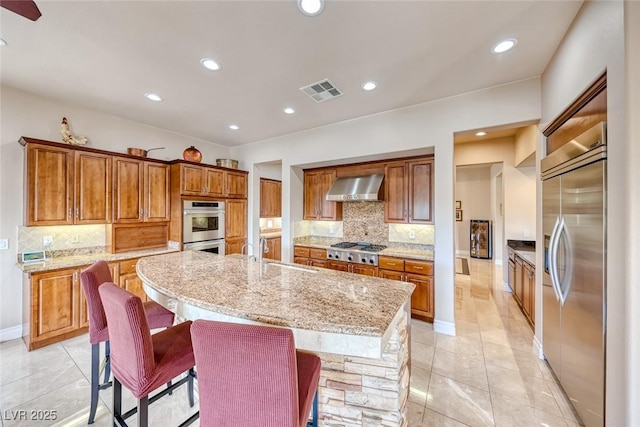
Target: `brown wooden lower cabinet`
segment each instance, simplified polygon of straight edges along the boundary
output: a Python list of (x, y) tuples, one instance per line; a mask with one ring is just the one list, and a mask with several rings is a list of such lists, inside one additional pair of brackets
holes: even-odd
[(434, 291), (433, 262), (382, 256), (379, 257), (378, 277), (394, 280), (406, 281), (417, 285), (411, 297), (411, 310), (412, 318), (433, 322), (435, 313), (434, 306)]
[(246, 238), (241, 238), (237, 239), (226, 239), (225, 242), (225, 255), (234, 254), (241, 254), (242, 252), (242, 248), (246, 242)]
[(535, 267), (517, 255), (513, 249), (509, 249), (508, 282), (513, 294), (514, 298), (531, 324), (535, 326)]
[[(86, 333), (89, 325), (87, 304), (81, 284), (80, 273), (90, 265), (86, 265), (67, 269), (35, 273), (31, 273), (30, 284), (30, 311), (29, 315), (30, 333), (24, 337), (25, 343), (30, 351), (73, 337)], [(110, 270), (115, 283), (139, 296), (146, 302), (147, 297), (143, 290), (142, 283), (135, 272), (135, 268), (138, 258), (109, 263)]]
[(281, 237), (274, 237), (270, 238), (267, 238), (267, 246), (269, 251), (263, 255), (263, 258), (271, 259), (276, 260), (281, 260)]
[(325, 249), (314, 248), (310, 247), (298, 246), (294, 246), (294, 263), (298, 264), (307, 265), (324, 268), (329, 268), (327, 265), (328, 261), (326, 256), (327, 254)]

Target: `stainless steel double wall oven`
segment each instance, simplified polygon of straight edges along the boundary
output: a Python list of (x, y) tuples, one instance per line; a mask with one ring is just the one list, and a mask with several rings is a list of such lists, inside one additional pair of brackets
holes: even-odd
[(224, 255), (225, 251), (225, 203), (213, 201), (183, 201), (183, 250), (199, 250)]

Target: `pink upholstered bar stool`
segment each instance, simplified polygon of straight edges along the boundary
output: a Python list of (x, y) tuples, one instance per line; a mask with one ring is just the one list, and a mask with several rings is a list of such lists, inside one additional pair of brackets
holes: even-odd
[(288, 329), (253, 325), (236, 324), (198, 320), (191, 327), (193, 346), (197, 369), (200, 404), (200, 426), (205, 427), (307, 427), (310, 410), (313, 405), (313, 417), (312, 426), (317, 426), (317, 392), (321, 363), (317, 355), (296, 350), (292, 331)]
[[(193, 389), (195, 374), (194, 369), (195, 364), (190, 332), (191, 321), (181, 323), (152, 335), (142, 301), (139, 297), (109, 282), (99, 287), (99, 293), (101, 297), (109, 326), (109, 334), (111, 346), (111, 365), (114, 375), (113, 386), (113, 421), (116, 426), (127, 426), (125, 419), (136, 413), (139, 427), (148, 427), (148, 409), (151, 404), (181, 385), (187, 383), (190, 408), (194, 406), (194, 394)], [(122, 385), (128, 388), (138, 400), (138, 407), (122, 414)], [(188, 374), (149, 399), (149, 394), (183, 373)], [(186, 426), (198, 419), (198, 412), (187, 419), (181, 426)]]
[[(93, 424), (97, 407), (99, 391), (111, 386), (110, 379), (110, 355), (109, 332), (105, 313), (98, 289), (102, 284), (113, 281), (108, 264), (104, 261), (98, 261), (81, 273), (81, 283), (87, 302), (89, 322), (89, 339), (92, 346), (91, 373), (91, 400), (88, 424)], [(151, 329), (172, 327), (175, 314), (153, 301), (142, 303)], [(100, 345), (103, 341), (105, 345), (105, 371), (103, 383), (100, 383)]]

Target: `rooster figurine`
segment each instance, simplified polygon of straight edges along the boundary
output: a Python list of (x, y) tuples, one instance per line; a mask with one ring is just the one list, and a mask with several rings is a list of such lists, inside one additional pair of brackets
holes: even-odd
[(72, 145), (83, 145), (87, 144), (88, 140), (87, 136), (76, 136), (71, 133), (69, 124), (66, 117), (63, 117), (61, 124), (60, 131), (62, 138), (63, 142)]

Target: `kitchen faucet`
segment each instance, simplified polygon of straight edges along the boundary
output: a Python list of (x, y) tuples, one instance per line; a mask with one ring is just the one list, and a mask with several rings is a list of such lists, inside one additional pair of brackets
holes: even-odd
[[(245, 254), (244, 253), (245, 248), (247, 248), (247, 253), (248, 255), (249, 248), (250, 246), (252, 250), (253, 249), (253, 245), (249, 243), (245, 243), (242, 247), (241, 250), (241, 254)], [(247, 257), (250, 261), (253, 257), (254, 260), (256, 260), (256, 257), (253, 255)]]
[(268, 253), (269, 251), (267, 240), (265, 237), (261, 237), (259, 241), (258, 258), (259, 261), (262, 261), (263, 257), (263, 254)]

